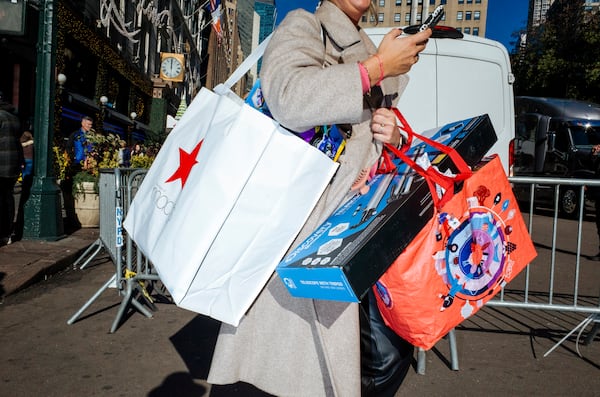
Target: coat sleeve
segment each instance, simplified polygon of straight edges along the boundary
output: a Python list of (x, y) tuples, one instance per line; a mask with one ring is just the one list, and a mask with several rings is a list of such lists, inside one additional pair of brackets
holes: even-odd
[(276, 31), (264, 55), (261, 73), (261, 84), (266, 102), (275, 119), (288, 128), (295, 131), (304, 131), (318, 125), (343, 123), (354, 124), (363, 121), (363, 96), (359, 69), (357, 63), (345, 64), (338, 64), (328, 58), (323, 41), (321, 25), (314, 15), (300, 9), (289, 14)]

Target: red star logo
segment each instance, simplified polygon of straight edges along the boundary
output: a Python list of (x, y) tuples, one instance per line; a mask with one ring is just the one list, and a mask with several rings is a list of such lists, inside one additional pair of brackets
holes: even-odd
[(180, 163), (178, 168), (175, 172), (165, 183), (176, 181), (174, 180), (181, 179), (181, 187), (183, 188), (185, 184), (193, 166), (199, 162), (196, 159), (200, 149), (203, 141), (201, 140), (192, 151), (191, 153), (188, 153), (181, 148), (179, 148)]

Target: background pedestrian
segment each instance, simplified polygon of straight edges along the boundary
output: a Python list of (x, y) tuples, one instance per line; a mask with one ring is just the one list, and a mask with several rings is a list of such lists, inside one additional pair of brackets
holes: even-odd
[(83, 116), (81, 122), (81, 127), (75, 131), (70, 136), (68, 145), (73, 157), (73, 164), (77, 170), (81, 170), (82, 165), (85, 160), (87, 155), (92, 149), (91, 145), (88, 141), (88, 135), (91, 131), (93, 124), (93, 119), (88, 116)]
[(20, 174), (23, 163), (23, 151), (19, 140), (20, 134), (20, 123), (13, 106), (4, 100), (2, 93), (0, 93), (0, 247), (10, 243), (15, 213), (14, 188)]

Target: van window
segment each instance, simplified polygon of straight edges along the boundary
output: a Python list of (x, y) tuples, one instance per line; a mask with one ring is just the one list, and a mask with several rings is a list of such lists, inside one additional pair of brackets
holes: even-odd
[(534, 115), (522, 115), (517, 119), (516, 128), (516, 138), (520, 140), (527, 141), (534, 141), (535, 139), (538, 122), (538, 117)]
[(582, 125), (580, 126), (571, 126), (570, 128), (574, 145), (579, 146), (593, 145), (600, 144), (600, 132), (598, 127), (587, 127)]
[(569, 135), (564, 125), (560, 125), (557, 129), (555, 137), (555, 149), (561, 152), (568, 152), (570, 145), (569, 139)]
[(587, 135), (589, 140), (589, 144), (594, 145), (600, 144), (600, 126), (592, 126), (587, 129)]

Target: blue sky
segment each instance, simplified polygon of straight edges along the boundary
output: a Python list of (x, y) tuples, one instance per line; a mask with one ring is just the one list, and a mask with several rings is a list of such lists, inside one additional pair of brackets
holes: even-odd
[[(500, 42), (504, 44), (510, 52), (514, 46), (510, 44), (514, 40), (511, 36), (513, 32), (520, 30), (526, 26), (528, 7), (528, 0), (489, 0), (486, 31), (486, 37)], [(276, 0), (278, 14), (278, 18), (282, 19), (290, 9), (303, 8), (313, 12), (318, 0)]]

